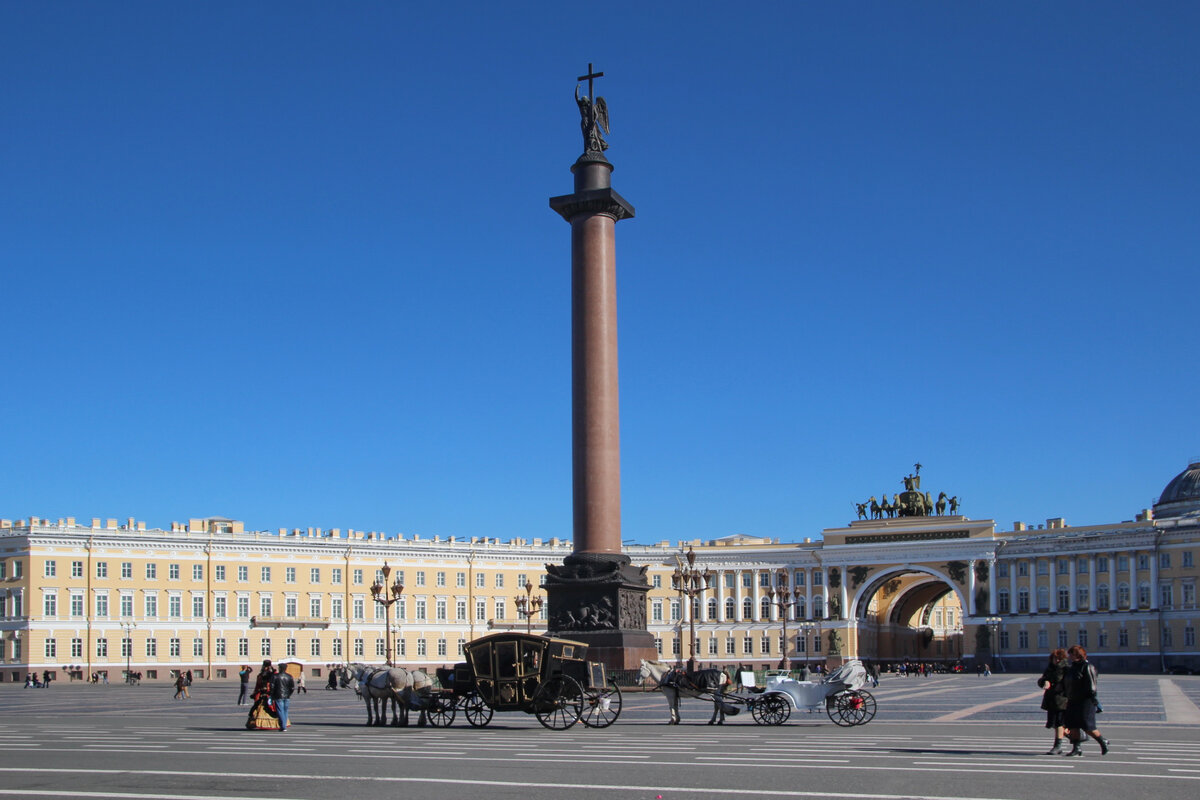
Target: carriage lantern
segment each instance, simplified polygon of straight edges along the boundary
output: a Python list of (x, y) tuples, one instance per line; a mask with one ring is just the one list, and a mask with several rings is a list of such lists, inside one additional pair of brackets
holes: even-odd
[(384, 605), (385, 612), (386, 662), (388, 666), (393, 666), (393, 655), (392, 634), (390, 620), (390, 610), (392, 605), (399, 600), (405, 588), (398, 577), (389, 587), (387, 583), (392, 571), (386, 560), (381, 571), (383, 578), (382, 582), (378, 580), (369, 588), (375, 602)]
[(519, 596), (514, 599), (518, 614), (526, 620), (527, 628), (527, 634), (531, 634), (532, 624), (532, 617), (539, 613), (544, 604), (544, 599), (539, 596), (532, 596), (532, 592), (534, 587), (531, 581), (527, 581), (524, 586), (525, 592), (525, 596)]
[(782, 629), (780, 669), (789, 669), (787, 621), (789, 610), (796, 605), (804, 593), (798, 586), (788, 591), (788, 569), (777, 570), (776, 586), (769, 588), (766, 594), (770, 603), (779, 609)]
[(694, 672), (697, 667), (695, 655), (696, 649), (695, 620), (695, 599), (703, 594), (708, 588), (709, 583), (715, 573), (709, 567), (702, 570), (695, 566), (696, 556), (693, 549), (689, 548), (684, 560), (676, 556), (677, 565), (672, 576), (673, 586), (681, 595), (688, 598), (687, 606), (690, 632), (688, 670)]

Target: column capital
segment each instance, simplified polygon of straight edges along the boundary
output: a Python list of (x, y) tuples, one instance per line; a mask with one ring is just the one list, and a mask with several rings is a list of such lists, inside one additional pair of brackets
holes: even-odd
[(552, 197), (549, 201), (550, 207), (570, 223), (578, 215), (591, 214), (599, 214), (611, 217), (615, 221), (635, 217), (634, 207), (611, 187), (580, 191), (567, 195)]

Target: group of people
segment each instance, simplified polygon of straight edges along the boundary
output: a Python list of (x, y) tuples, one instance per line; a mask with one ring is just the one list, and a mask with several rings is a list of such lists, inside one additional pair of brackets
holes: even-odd
[(1082, 756), (1081, 746), (1086, 737), (1094, 739), (1100, 746), (1101, 756), (1108, 753), (1110, 743), (1097, 729), (1096, 714), (1102, 710), (1098, 697), (1098, 676), (1095, 668), (1087, 659), (1087, 652), (1083, 647), (1076, 645), (1066, 650), (1057, 648), (1050, 655), (1047, 666), (1038, 681), (1038, 686), (1044, 690), (1041, 708), (1047, 711), (1046, 727), (1055, 731), (1054, 746), (1045, 754), (1057, 755), (1062, 753), (1062, 739), (1067, 738), (1073, 747), (1065, 756)]
[[(289, 709), (291, 696), (298, 690), (306, 692), (302, 671), (298, 682), (285, 670), (278, 670), (272, 664), (271, 660), (267, 659), (263, 663), (256, 679), (251, 699), (253, 702), (246, 723), (248, 729), (286, 731), (289, 725)], [(241, 684), (238, 703), (244, 705), (246, 697), (246, 691), (252, 671), (247, 664), (239, 673)]]
[(49, 670), (45, 670), (40, 680), (36, 672), (27, 673), (24, 688), (48, 688), (53, 679), (53, 675)]

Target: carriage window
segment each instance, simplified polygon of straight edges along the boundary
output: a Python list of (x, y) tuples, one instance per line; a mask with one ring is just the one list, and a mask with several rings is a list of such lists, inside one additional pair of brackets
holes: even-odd
[(562, 652), (562, 659), (574, 659), (575, 655), (574, 651), (575, 649), (573, 645), (564, 645)]
[(496, 659), (496, 671), (498, 679), (509, 679), (517, 677), (518, 669), (517, 642), (498, 642), (495, 649)]
[(538, 674), (540, 669), (541, 659), (541, 646), (534, 643), (523, 643), (522, 648), (522, 675)]

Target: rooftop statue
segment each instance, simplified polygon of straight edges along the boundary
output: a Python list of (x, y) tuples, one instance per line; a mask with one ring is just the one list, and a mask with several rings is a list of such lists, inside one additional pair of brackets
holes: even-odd
[(577, 78), (578, 81), (588, 80), (588, 95), (580, 96), (581, 84), (577, 83), (575, 91), (575, 98), (581, 114), (581, 129), (583, 134), (585, 154), (601, 154), (609, 146), (600, 133), (609, 134), (609, 116), (605, 98), (594, 96), (594, 79), (603, 76), (604, 72), (594, 72), (590, 62), (588, 74)]

